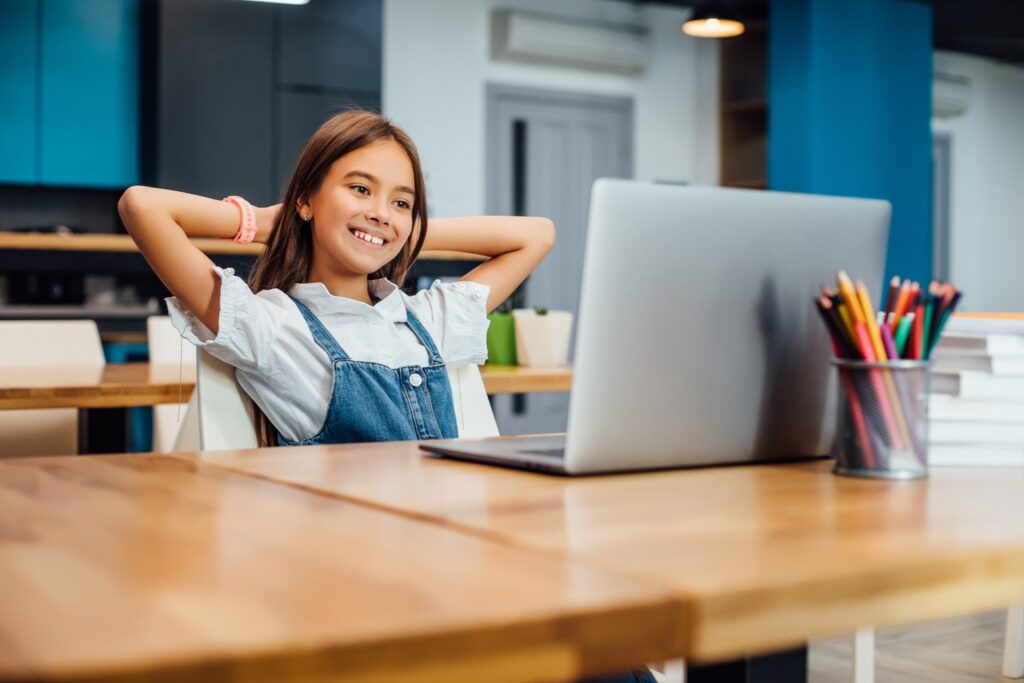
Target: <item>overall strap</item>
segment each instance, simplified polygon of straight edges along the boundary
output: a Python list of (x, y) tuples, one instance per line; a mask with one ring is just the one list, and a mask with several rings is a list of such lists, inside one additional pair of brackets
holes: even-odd
[(406, 307), (407, 317), (407, 323), (419, 340), (427, 350), (430, 357), (430, 364), (435, 365), (445, 364), (432, 338), (420, 321), (415, 315), (412, 310)]
[(323, 349), (328, 355), (333, 362), (349, 360), (348, 354), (343, 350), (334, 337), (325, 327), (321, 321), (302, 303), (294, 297), (289, 295), (303, 316), (314, 339)]

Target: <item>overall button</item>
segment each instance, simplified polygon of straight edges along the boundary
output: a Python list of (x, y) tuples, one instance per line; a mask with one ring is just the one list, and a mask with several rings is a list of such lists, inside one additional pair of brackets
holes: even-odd
[(416, 373), (412, 373), (409, 377), (410, 384), (414, 387), (419, 387), (423, 382), (423, 378), (420, 374)]

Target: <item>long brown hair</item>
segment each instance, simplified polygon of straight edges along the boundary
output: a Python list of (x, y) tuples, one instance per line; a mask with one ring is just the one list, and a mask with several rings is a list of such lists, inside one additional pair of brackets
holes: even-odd
[[(379, 114), (361, 110), (350, 110), (338, 114), (329, 119), (311, 136), (297, 162), (283, 199), (281, 209), (266, 248), (250, 272), (248, 283), (253, 292), (275, 288), (288, 291), (293, 285), (307, 281), (312, 263), (313, 243), (312, 226), (300, 218), (297, 207), (300, 199), (307, 198), (319, 188), (332, 164), (344, 155), (378, 141), (393, 141), (403, 148), (410, 160), (414, 173), (413, 230), (397, 256), (369, 277), (374, 278), (386, 277), (400, 287), (422, 248), (427, 229), (427, 209), (425, 185), (417, 151), (412, 141), (404, 131)], [(257, 430), (258, 444), (262, 447), (277, 445), (278, 430), (254, 402), (253, 407)]]

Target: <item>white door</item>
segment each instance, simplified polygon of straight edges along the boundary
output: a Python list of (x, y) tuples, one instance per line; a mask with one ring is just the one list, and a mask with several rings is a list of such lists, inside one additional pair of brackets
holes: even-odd
[[(594, 180), (601, 177), (632, 177), (633, 120), (631, 99), (492, 85), (488, 89), (488, 213), (549, 216), (557, 225), (558, 238), (555, 248), (529, 278), (525, 287), (525, 305), (570, 311), (577, 315), (590, 190)], [(564, 431), (567, 422), (568, 394), (532, 394), (494, 397), (494, 410), (501, 434), (514, 434)]]

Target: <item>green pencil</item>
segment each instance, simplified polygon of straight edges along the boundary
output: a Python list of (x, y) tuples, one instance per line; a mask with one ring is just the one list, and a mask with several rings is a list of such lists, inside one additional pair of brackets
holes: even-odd
[(929, 357), (931, 349), (930, 345), (933, 311), (935, 296), (929, 293), (927, 302), (925, 306), (925, 313), (922, 331), (922, 344), (923, 348), (922, 359), (926, 361)]
[(912, 315), (904, 315), (901, 319), (897, 327), (895, 338), (895, 344), (899, 357), (903, 358), (905, 347), (909, 336), (912, 320)]
[(956, 291), (949, 305), (943, 310), (942, 315), (938, 322), (936, 331), (933, 336), (931, 349), (936, 345), (949, 318), (956, 307), (961, 297), (961, 291)]

